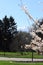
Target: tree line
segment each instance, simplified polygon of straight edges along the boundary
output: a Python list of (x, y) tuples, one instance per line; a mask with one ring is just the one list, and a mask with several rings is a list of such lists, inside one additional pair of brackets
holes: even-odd
[[(32, 37), (29, 31), (27, 34), (27, 32), (17, 31), (17, 23), (16, 23), (14, 18), (11, 16), (9, 18), (6, 16), (1, 20), (0, 18), (0, 51), (16, 51), (14, 52), (19, 51), (28, 51), (24, 48), (25, 44), (30, 44), (30, 43), (32, 39)], [(43, 19), (39, 19), (38, 21), (40, 24), (43, 24)], [(33, 26), (34, 28), (32, 29), (36, 30), (38, 28), (34, 23)], [(42, 20), (42, 23), (41, 22)], [(40, 28), (40, 25), (39, 26)], [(30, 29), (31, 31), (31, 28)], [(42, 38), (43, 40), (43, 37)]]

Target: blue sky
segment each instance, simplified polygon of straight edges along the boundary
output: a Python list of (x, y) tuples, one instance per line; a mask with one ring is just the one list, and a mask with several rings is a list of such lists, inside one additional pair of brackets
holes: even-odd
[[(22, 3), (19, 1), (21, 0), (0, 0), (0, 19), (2, 19), (6, 14), (9, 18), (9, 16), (13, 16), (14, 17), (17, 24), (17, 29), (19, 30), (28, 31), (28, 28), (31, 27), (31, 26), (33, 22), (34, 21), (31, 21), (28, 17), (24, 12), (24, 10), (23, 12), (21, 8), (19, 8), (21, 7), (17, 5)], [(43, 17), (43, 0), (22, 0), (23, 4), (26, 5), (27, 8), (29, 12), (33, 17), (35, 19), (39, 19)]]

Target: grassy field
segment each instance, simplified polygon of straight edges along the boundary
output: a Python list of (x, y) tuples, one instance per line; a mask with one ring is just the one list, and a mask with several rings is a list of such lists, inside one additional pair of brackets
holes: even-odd
[[(4, 57), (10, 57), (21, 58), (32, 58), (32, 52), (0, 52), (0, 57), (6, 56)], [(43, 58), (43, 55), (38, 55), (38, 54), (34, 52), (33, 55), (34, 58)]]
[(32, 63), (33, 62), (29, 63), (31, 62), (28, 63), (24, 62), (26, 63), (22, 62), (18, 62), (6, 61), (0, 61), (0, 65), (43, 65), (43, 63), (40, 62), (38, 63), (39, 62), (35, 63), (36, 62)]

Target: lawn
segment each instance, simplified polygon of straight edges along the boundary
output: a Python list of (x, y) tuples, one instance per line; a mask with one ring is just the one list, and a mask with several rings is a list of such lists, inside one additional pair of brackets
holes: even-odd
[[(10, 57), (21, 58), (32, 58), (32, 52), (0, 52), (0, 57), (6, 56), (4, 57)], [(35, 51), (33, 54), (34, 59), (35, 58), (43, 58), (43, 55), (38, 55)]]
[(30, 62), (32, 63), (28, 62), (30, 63), (22, 62), (18, 62), (6, 61), (0, 61), (0, 65), (43, 65), (43, 63), (39, 62), (38, 64), (38, 62), (36, 63), (34, 62), (35, 63)]

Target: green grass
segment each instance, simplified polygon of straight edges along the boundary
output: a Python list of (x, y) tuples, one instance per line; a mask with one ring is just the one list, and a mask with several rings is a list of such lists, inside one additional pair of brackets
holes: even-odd
[(39, 62), (40, 63), (36, 62), (37, 63), (33, 62), (35, 63), (30, 62), (32, 63), (28, 62), (30, 63), (22, 62), (18, 62), (6, 61), (0, 61), (0, 65), (43, 65), (43, 63)]
[[(5, 57), (10, 57), (21, 58), (32, 58), (32, 52), (22, 52), (24, 53), (20, 52), (0, 52), (0, 57), (4, 57), (4, 55), (5, 53)], [(34, 52), (33, 57), (36, 58), (43, 58), (43, 55), (38, 55), (38, 54)]]

